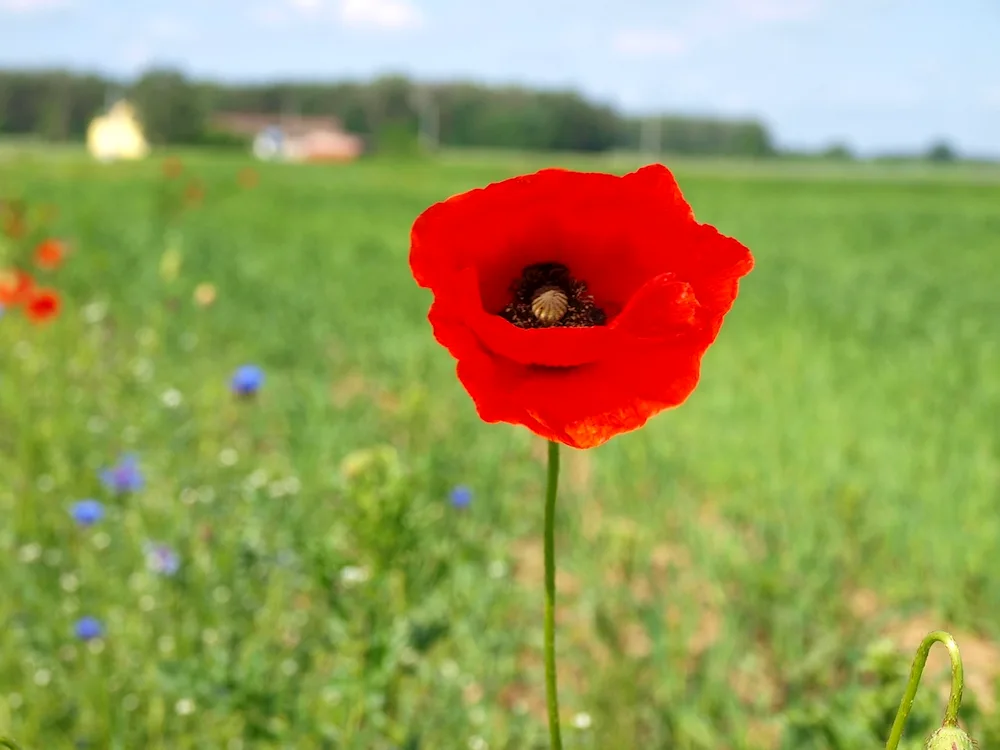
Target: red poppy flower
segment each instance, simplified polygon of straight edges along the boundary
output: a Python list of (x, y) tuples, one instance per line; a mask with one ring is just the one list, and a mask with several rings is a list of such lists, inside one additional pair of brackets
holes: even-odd
[(0, 304), (6, 307), (15, 307), (24, 303), (29, 299), (33, 288), (33, 280), (30, 275), (20, 270), (0, 270)]
[(36, 246), (34, 256), (36, 264), (40, 267), (47, 269), (55, 269), (62, 263), (66, 250), (64, 243), (56, 239), (49, 238), (41, 242)]
[(40, 288), (33, 291), (25, 306), (25, 313), (31, 322), (40, 323), (45, 322), (58, 315), (61, 307), (60, 299), (57, 293), (50, 289)]
[(413, 223), (409, 264), (418, 284), (434, 292), (429, 317), (436, 339), (457, 359), (457, 374), (485, 421), (522, 424), (541, 436), (577, 448), (597, 447), (615, 435), (641, 427), (651, 415), (683, 403), (698, 383), (702, 355), (713, 342), (738, 292), (738, 281), (754, 267), (751, 252), (739, 242), (696, 220), (670, 171), (659, 164), (622, 176), (549, 169), (460, 194), (429, 208)]

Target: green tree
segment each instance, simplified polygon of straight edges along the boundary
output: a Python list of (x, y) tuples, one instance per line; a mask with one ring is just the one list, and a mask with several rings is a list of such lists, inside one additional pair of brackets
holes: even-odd
[(927, 152), (926, 157), (929, 161), (936, 162), (950, 162), (955, 161), (958, 157), (954, 149), (946, 141), (939, 141), (931, 145)]
[(203, 90), (185, 78), (180, 72), (163, 69), (155, 69), (147, 72), (132, 86), (130, 95), (141, 116), (148, 138), (155, 143), (195, 143), (201, 139), (205, 130), (207, 111)]
[(40, 118), (38, 132), (46, 139), (52, 141), (66, 140), (69, 136), (72, 83), (68, 75), (64, 73), (52, 73), (46, 80), (45, 92), (42, 98)]
[[(411, 143), (419, 124), (422, 102), (432, 114), (438, 144), (452, 146), (539, 150), (604, 151), (613, 148), (638, 149), (642, 142), (642, 123), (571, 91), (543, 91), (511, 86), (497, 87), (465, 82), (418, 86), (399, 74), (370, 80), (325, 83), (280, 81), (259, 85), (226, 85), (216, 82), (190, 80), (174, 69), (150, 69), (132, 84), (66, 71), (0, 71), (0, 133), (37, 133), (55, 139), (82, 138), (91, 119), (104, 108), (109, 91), (124, 91), (135, 103), (152, 141), (162, 143), (221, 143), (222, 134), (205, 133), (210, 113), (237, 112), (337, 116), (349, 131), (367, 136), (385, 152)], [(762, 156), (775, 152), (767, 128), (759, 122), (668, 116), (652, 120), (644, 118), (645, 125), (658, 127), (661, 150), (671, 153)]]
[(821, 152), (822, 157), (830, 160), (845, 161), (854, 159), (854, 155), (849, 146), (844, 143), (838, 142), (830, 145)]

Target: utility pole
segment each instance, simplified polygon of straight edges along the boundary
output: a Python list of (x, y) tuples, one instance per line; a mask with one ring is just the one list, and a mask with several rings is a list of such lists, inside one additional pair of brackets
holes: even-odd
[(105, 97), (104, 108), (107, 112), (119, 98), (116, 84), (109, 84), (105, 90)]
[(419, 139), (424, 150), (433, 152), (437, 150), (439, 145), (439, 109), (428, 86), (418, 85), (412, 91), (410, 99), (411, 104), (417, 112), (419, 123)]
[(296, 91), (292, 88), (292, 84), (286, 84), (286, 88), (281, 99), (279, 117), (279, 122), (284, 123), (290, 120), (294, 120), (299, 117), (301, 108), (299, 98)]
[(643, 119), (641, 124), (640, 151), (644, 154), (659, 158), (661, 151), (662, 127), (662, 118), (658, 116), (651, 116)]

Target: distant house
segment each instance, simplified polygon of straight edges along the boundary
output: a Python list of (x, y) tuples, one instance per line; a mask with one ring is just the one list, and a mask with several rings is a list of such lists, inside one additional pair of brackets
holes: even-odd
[(105, 115), (96, 117), (91, 123), (87, 132), (87, 147), (93, 157), (105, 162), (121, 159), (130, 160), (141, 159), (148, 155), (150, 149), (133, 107), (127, 102), (123, 100), (114, 104)]
[(359, 157), (364, 151), (364, 142), (359, 136), (345, 132), (338, 118), (271, 115), (252, 113), (219, 113), (211, 119), (211, 127), (216, 131), (252, 139), (254, 155), (263, 160), (283, 160), (301, 162), (330, 161), (351, 161)]
[(258, 133), (254, 139), (252, 149), (254, 154), (258, 159), (265, 160), (275, 160), (283, 157), (286, 145), (284, 132), (277, 126), (268, 126)]

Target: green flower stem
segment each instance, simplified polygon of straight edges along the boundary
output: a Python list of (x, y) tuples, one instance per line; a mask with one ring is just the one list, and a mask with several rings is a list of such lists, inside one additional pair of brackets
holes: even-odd
[(956, 642), (952, 635), (943, 631), (934, 631), (927, 635), (918, 647), (911, 670), (904, 695), (901, 702), (886, 745), (886, 750), (896, 750), (901, 739), (905, 723), (912, 706), (930, 650), (935, 642), (943, 643), (949, 652), (952, 674), (951, 690), (942, 726), (957, 726), (964, 685), (964, 672), (960, 653)]
[(544, 564), (545, 592), (544, 643), (547, 703), (551, 744), (551, 750), (562, 750), (561, 733), (559, 719), (555, 649), (555, 571), (554, 526), (555, 506), (558, 488), (559, 462), (559, 444), (550, 440), (548, 448), (548, 473), (545, 508), (544, 545)]

